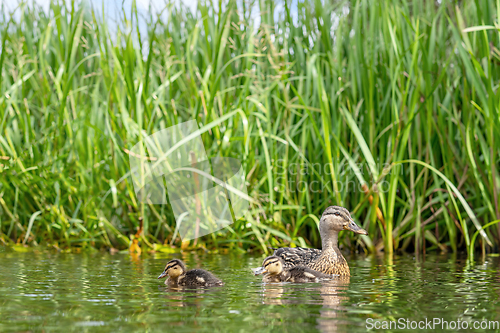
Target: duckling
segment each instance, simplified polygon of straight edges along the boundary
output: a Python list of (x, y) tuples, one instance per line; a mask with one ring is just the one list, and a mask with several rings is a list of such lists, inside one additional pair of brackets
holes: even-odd
[(221, 280), (211, 273), (205, 270), (201, 269), (197, 269), (187, 270), (185, 265), (180, 259), (174, 259), (168, 262), (164, 270), (157, 279), (165, 278), (168, 274), (169, 278), (165, 282), (166, 285), (171, 286), (204, 287), (215, 286), (222, 286), (225, 284)]
[(319, 225), (320, 234), (322, 241), (322, 250), (297, 247), (298, 248), (283, 248), (275, 249), (274, 255), (283, 259), (284, 263), (284, 268), (286, 269), (301, 265), (306, 266), (316, 271), (327, 274), (345, 276), (350, 276), (350, 272), (349, 267), (338, 247), (338, 235), (341, 230), (350, 230), (357, 234), (368, 235), (367, 231), (361, 228), (355, 223), (347, 209), (337, 206), (329, 206), (323, 213)]
[(318, 282), (323, 279), (331, 279), (332, 276), (316, 271), (301, 265), (292, 267), (288, 269), (284, 269), (284, 265), (285, 263), (283, 259), (274, 255), (266, 258), (263, 262), (262, 266), (253, 271), (255, 275), (264, 274), (263, 282), (294, 282), (298, 283), (309, 282)]

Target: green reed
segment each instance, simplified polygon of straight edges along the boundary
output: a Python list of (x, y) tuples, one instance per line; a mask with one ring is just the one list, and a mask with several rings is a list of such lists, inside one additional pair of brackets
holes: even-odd
[[(0, 23), (2, 50), (0, 61), (0, 237), (4, 243), (43, 244), (59, 247), (127, 248), (143, 218), (142, 246), (160, 248), (157, 244), (180, 245), (180, 238), (172, 239), (176, 224), (170, 207), (137, 203), (129, 175), (128, 150), (145, 136), (182, 121), (194, 119), (207, 128), (202, 137), (209, 157), (228, 156), (241, 159), (247, 174), (249, 195), (256, 200), (246, 217), (218, 233), (202, 237), (194, 246), (207, 248), (252, 249), (284, 245), (319, 246), (318, 217), (328, 204), (349, 207), (359, 224), (369, 231), (369, 236), (341, 235), (343, 247), (368, 251), (474, 251), (474, 245), (488, 251), (497, 251), (500, 239), (499, 218), (499, 187), (500, 97), (497, 86), (500, 78), (499, 1), (484, 1), (424, 1), (283, 1), (279, 7), (272, 1), (224, 1), (217, 4), (201, 1), (194, 13), (168, 2), (160, 21), (155, 11), (143, 13), (135, 6), (123, 9), (114, 25), (88, 5), (53, 2), (48, 13), (30, 4), (20, 4), (12, 19), (4, 8)], [(260, 24), (250, 14), (259, 9)]]

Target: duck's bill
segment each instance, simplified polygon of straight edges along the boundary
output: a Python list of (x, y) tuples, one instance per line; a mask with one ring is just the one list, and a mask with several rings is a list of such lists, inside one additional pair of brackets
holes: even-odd
[(159, 279), (163, 278), (167, 276), (167, 272), (165, 271), (161, 273), (158, 277), (158, 279)]
[(255, 276), (256, 275), (260, 275), (268, 272), (267, 271), (264, 267), (257, 267), (259, 268), (252, 269), (252, 270)]
[(357, 225), (354, 221), (355, 220), (350, 220), (349, 224), (344, 227), (345, 230), (349, 230), (353, 232), (358, 234), (367, 235), (368, 233), (368, 232)]

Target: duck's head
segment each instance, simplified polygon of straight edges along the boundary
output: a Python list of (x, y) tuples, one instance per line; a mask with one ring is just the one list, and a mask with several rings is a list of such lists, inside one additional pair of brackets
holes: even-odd
[(160, 275), (158, 278), (159, 279), (166, 277), (167, 275), (172, 278), (175, 279), (185, 272), (186, 271), (186, 267), (182, 261), (178, 259), (173, 259), (167, 263), (164, 270)]
[(275, 275), (280, 274), (283, 270), (284, 263), (282, 259), (279, 257), (272, 255), (274, 256), (267, 257), (263, 262), (262, 267), (260, 267), (254, 270), (254, 274), (256, 275), (265, 274)]
[(335, 231), (337, 233), (343, 230), (349, 230), (353, 232), (358, 234), (367, 235), (367, 231), (359, 227), (352, 218), (349, 211), (343, 207), (335, 206), (329, 206), (323, 213), (321, 218), (319, 227), (320, 229), (320, 233), (328, 235)]

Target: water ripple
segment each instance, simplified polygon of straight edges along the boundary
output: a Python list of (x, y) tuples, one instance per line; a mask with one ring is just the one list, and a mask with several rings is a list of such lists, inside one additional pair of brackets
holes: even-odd
[(57, 330), (102, 328), (108, 331), (155, 331), (174, 326), (176, 332), (207, 331), (222, 329), (229, 331), (258, 331), (269, 332), (279, 330), (333, 332), (365, 332), (367, 318), (382, 320), (441, 318), (448, 320), (500, 320), (500, 274), (498, 258), (490, 258), (474, 266), (468, 265), (462, 260), (447, 256), (428, 256), (424, 259), (411, 256), (394, 257), (389, 265), (383, 257), (349, 257), (352, 278), (305, 284), (284, 283), (280, 284), (263, 284), (259, 278), (251, 275), (249, 268), (257, 266), (262, 260), (261, 256), (185, 254), (179, 255), (190, 268), (203, 267), (212, 271), (226, 282), (224, 287), (201, 289), (170, 289), (156, 279), (170, 257), (149, 255), (134, 258), (126, 255), (90, 254), (19, 253), (1, 250), (2, 269), (0, 275), (0, 331)]

